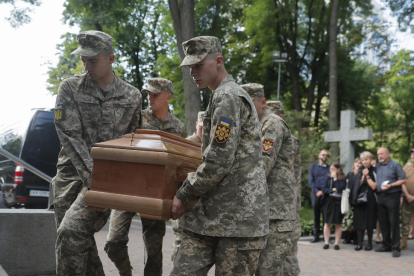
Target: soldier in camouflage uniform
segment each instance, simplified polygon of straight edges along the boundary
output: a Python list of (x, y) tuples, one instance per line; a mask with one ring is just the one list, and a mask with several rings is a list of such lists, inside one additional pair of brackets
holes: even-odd
[(405, 165), (403, 169), (405, 174), (407, 178), (407, 182), (402, 185), (402, 189), (404, 196), (402, 199), (401, 210), (402, 223), (401, 227), (401, 231), (402, 241), (400, 245), (400, 250), (404, 250), (408, 249), (408, 238), (410, 230), (410, 223), (414, 213), (414, 149), (410, 149), (409, 151), (411, 158), (412, 163)]
[(285, 260), (292, 246), (293, 238), (294, 222), (296, 218), (296, 207), (297, 201), (296, 186), (293, 169), (292, 147), (293, 143), (289, 127), (280, 117), (274, 114), (268, 109), (266, 109), (266, 100), (264, 97), (264, 90), (261, 84), (252, 83), (241, 85), (252, 99), (255, 106), (261, 123), (262, 141), (262, 151), (267, 183), (269, 191), (270, 205), (270, 214), (269, 233), (266, 247), (261, 253), (259, 265), (256, 275), (283, 275), (283, 269)]
[(104, 226), (110, 214), (110, 209), (102, 212), (86, 209), (84, 197), (90, 185), (93, 160), (90, 155), (91, 148), (96, 143), (119, 138), (125, 134), (135, 130), (139, 124), (142, 98), (139, 90), (118, 78), (112, 71), (112, 65), (114, 58), (112, 51), (112, 37), (105, 33), (97, 31), (89, 31), (78, 34), (77, 39), (79, 46), (72, 54), (80, 55), (85, 69), (87, 73), (64, 80), (60, 85), (56, 101), (55, 114), (55, 125), (61, 144), (61, 150), (59, 154), (57, 166), (57, 174), (52, 181), (54, 197), (55, 218), (57, 227), (56, 256), (57, 260), (56, 275), (104, 275), (102, 264), (99, 258), (94, 238), (94, 234)]
[[(299, 212), (301, 208), (301, 162), (300, 143), (299, 139), (292, 135), (293, 143), (293, 162), (294, 172), (296, 183), (297, 202), (296, 209), (297, 210), (295, 223), (294, 228), (292, 245), (291, 249), (286, 258), (285, 263), (283, 275), (288, 276), (295, 275), (299, 275), (300, 271), (297, 256), (298, 246), (297, 248), (297, 243), (301, 235), (301, 231), (300, 220)], [(279, 101), (267, 101), (266, 107), (274, 113), (283, 119), (284, 117), (284, 112), (282, 103)]]
[[(182, 229), (186, 219), (187, 215), (182, 215), (184, 216), (176, 220), (172, 220), (171, 222), (175, 237), (175, 239), (172, 248), (171, 256), (171, 260), (174, 261), (177, 254), (180, 246), (181, 244), (183, 233), (183, 229)], [(196, 122), (196, 132), (193, 133), (193, 135), (187, 137), (188, 140), (201, 144), (202, 134), (203, 124), (203, 120), (205, 112), (201, 110), (198, 114), (198, 119)]]
[(216, 275), (253, 275), (256, 270), (261, 250), (265, 247), (269, 221), (269, 200), (261, 153), (261, 145), (260, 124), (253, 103), (248, 95), (225, 70), (220, 42), (217, 37), (205, 36), (194, 38), (182, 44), (186, 56), (181, 65), (190, 67), (191, 75), (199, 88), (209, 87), (213, 91), (203, 121), (202, 154), (203, 162), (194, 173), (190, 173), (174, 197), (172, 207), (173, 220), (178, 218), (185, 212), (185, 204), (193, 197), (200, 196), (199, 200), (187, 218), (183, 227), (184, 235), (180, 249), (175, 259), (173, 269), (170, 275), (206, 275), (215, 263)]
[[(182, 137), (184, 133), (184, 126), (182, 122), (169, 112), (168, 106), (169, 102), (172, 98), (172, 82), (166, 79), (158, 78), (152, 78), (148, 80), (146, 87), (141, 92), (148, 92), (149, 109), (142, 111), (141, 124), (141, 129), (145, 129), (158, 130)], [(128, 249), (127, 244), (129, 240), (128, 235), (132, 219), (136, 213), (117, 210), (112, 210), (110, 222), (110, 226), (105, 249), (109, 257), (115, 264), (118, 269), (121, 276), (132, 276), (132, 269), (128, 254)], [(145, 218), (141, 218), (142, 224), (142, 234), (145, 246), (145, 262), (144, 275), (149, 276), (149, 275), (162, 276), (162, 244), (166, 229), (165, 221)]]

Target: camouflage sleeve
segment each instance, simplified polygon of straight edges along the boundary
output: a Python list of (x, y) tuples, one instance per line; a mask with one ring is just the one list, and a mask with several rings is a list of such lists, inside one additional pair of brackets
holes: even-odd
[(55, 119), (56, 130), (60, 140), (61, 144), (85, 185), (89, 185), (88, 181), (90, 180), (93, 164), (93, 160), (90, 155), (87, 144), (82, 137), (82, 128), (81, 117), (68, 84), (63, 81), (59, 88), (56, 101), (56, 106), (61, 105), (64, 111), (64, 114), (60, 120)]
[(267, 178), (274, 167), (282, 145), (284, 137), (284, 127), (283, 123), (279, 120), (267, 120), (262, 128), (262, 143), (264, 143), (267, 138), (269, 134), (274, 136), (273, 141), (274, 143), (272, 148), (268, 151), (263, 150), (262, 148), (264, 166), (265, 170), (266, 180)]
[[(241, 132), (242, 118), (241, 98), (223, 93), (216, 96), (212, 102), (211, 127), (209, 143), (206, 147), (203, 153), (203, 162), (194, 173), (189, 173), (181, 188), (176, 193), (177, 197), (185, 204), (192, 197), (204, 195), (215, 187), (229, 173), (234, 161), (235, 153), (240, 140)], [(223, 119), (228, 125), (227, 129), (230, 129), (230, 135), (226, 138), (222, 140), (215, 137), (215, 133), (218, 127), (222, 126)], [(248, 105), (244, 101), (242, 105)]]
[(142, 104), (142, 97), (140, 92), (138, 91), (137, 95), (138, 99), (138, 104), (131, 119), (130, 123), (127, 129), (126, 133), (130, 133), (135, 132), (136, 129), (140, 129), (141, 125), (141, 120), (142, 120), (141, 116)]
[(300, 144), (300, 140), (296, 138), (295, 141), (295, 160), (294, 164), (295, 168), (296, 178), (298, 185), (301, 185), (301, 155)]

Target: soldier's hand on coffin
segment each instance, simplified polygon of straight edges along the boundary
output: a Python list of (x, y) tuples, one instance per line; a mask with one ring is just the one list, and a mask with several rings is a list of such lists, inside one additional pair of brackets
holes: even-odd
[(185, 211), (185, 204), (183, 204), (181, 200), (176, 197), (178, 196), (174, 196), (172, 204), (172, 219), (174, 220), (178, 219), (184, 215)]

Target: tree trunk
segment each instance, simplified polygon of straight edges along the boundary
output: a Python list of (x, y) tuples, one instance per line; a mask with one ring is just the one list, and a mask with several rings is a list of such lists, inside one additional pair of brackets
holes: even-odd
[[(339, 126), (338, 125), (338, 106), (337, 83), (337, 34), (338, 30), (337, 26), (338, 20), (339, 4), (340, 0), (332, 0), (332, 4), (330, 20), (329, 35), (329, 101), (329, 130), (338, 130)], [(331, 160), (337, 160), (339, 153), (339, 143), (331, 143)]]
[[(179, 4), (177, 0), (168, 0), (170, 10), (172, 17), (180, 59), (183, 60), (185, 56), (182, 47), (182, 43), (194, 37), (195, 37), (194, 7), (194, 0), (179, 0)], [(187, 134), (192, 134), (195, 130), (195, 122), (196, 122), (198, 113), (201, 107), (201, 102), (200, 91), (195, 84), (190, 75), (189, 67), (185, 66), (181, 68), (183, 78), (184, 88), (185, 110), (185, 114)]]

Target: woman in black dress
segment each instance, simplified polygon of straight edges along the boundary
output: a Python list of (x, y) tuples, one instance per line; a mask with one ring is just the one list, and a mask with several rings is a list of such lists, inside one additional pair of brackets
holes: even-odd
[[(377, 204), (374, 193), (376, 186), (376, 181), (375, 168), (371, 165), (372, 157), (371, 153), (364, 151), (360, 156), (363, 165), (354, 179), (353, 188), (351, 191), (351, 204), (354, 205), (354, 220), (353, 225), (356, 230), (357, 228), (358, 241), (358, 245), (354, 250), (359, 251), (363, 248), (362, 244), (365, 230), (367, 230), (368, 241), (368, 245), (363, 249), (367, 251), (372, 250), (372, 243), (373, 231), (376, 227), (377, 215)], [(363, 203), (358, 203), (358, 198), (364, 195), (366, 193), (367, 202)]]
[[(344, 216), (342, 224), (342, 238), (344, 239), (343, 244), (347, 244), (351, 243), (351, 239), (353, 242), (356, 246), (358, 244), (357, 240), (358, 240), (356, 231), (353, 227), (353, 208), (350, 206), (349, 212), (345, 215)], [(346, 175), (346, 179), (347, 187), (348, 191), (352, 190), (352, 188), (354, 181), (354, 177), (358, 174), (359, 170), (359, 169), (362, 165), (362, 163), (359, 157), (357, 157), (354, 161), (353, 166), (350, 172)], [(349, 200), (350, 202), (350, 197)]]
[(342, 222), (343, 216), (341, 212), (341, 199), (334, 199), (329, 195), (334, 192), (340, 193), (346, 188), (346, 184), (345, 175), (342, 170), (341, 166), (338, 162), (334, 162), (330, 168), (330, 176), (327, 180), (322, 190), (324, 194), (323, 198), (325, 202), (323, 207), (324, 221), (325, 221), (324, 228), (324, 236), (325, 244), (323, 249), (329, 249), (329, 240), (331, 232), (331, 225), (335, 223), (335, 244), (334, 249), (339, 251), (339, 242), (341, 237), (342, 231)]

